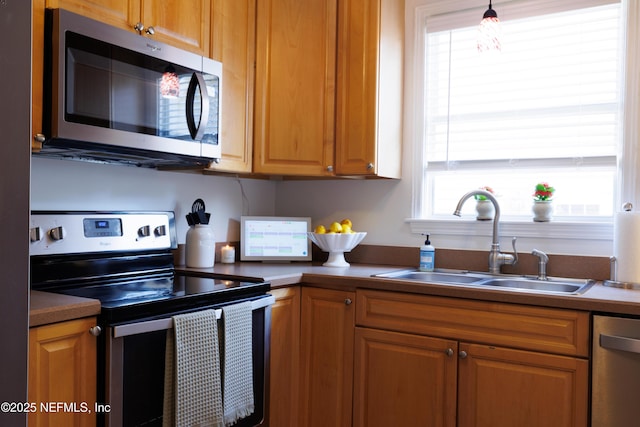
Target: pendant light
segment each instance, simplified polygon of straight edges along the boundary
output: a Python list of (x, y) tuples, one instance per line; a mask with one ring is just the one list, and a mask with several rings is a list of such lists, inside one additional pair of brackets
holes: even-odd
[(490, 0), (489, 6), (485, 13), (478, 29), (477, 46), (478, 52), (501, 51), (501, 29), (500, 22)]

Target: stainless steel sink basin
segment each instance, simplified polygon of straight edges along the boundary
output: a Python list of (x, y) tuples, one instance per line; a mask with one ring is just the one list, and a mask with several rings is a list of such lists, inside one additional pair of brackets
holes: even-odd
[(423, 272), (413, 270), (399, 270), (373, 275), (373, 277), (411, 281), (434, 284), (456, 285), (487, 288), (497, 288), (516, 291), (549, 294), (567, 294), (572, 295), (584, 293), (596, 282), (588, 279), (550, 278), (542, 280), (527, 276), (501, 275), (493, 275), (486, 273), (462, 271), (447, 271)]
[(576, 294), (584, 292), (589, 284), (589, 281), (583, 281), (580, 283), (572, 283), (561, 281), (557, 281), (530, 279), (520, 278), (522, 279), (492, 279), (476, 283), (481, 286), (496, 287), (550, 293)]
[(423, 272), (415, 270), (404, 270), (399, 271), (374, 275), (376, 277), (384, 277), (396, 279), (411, 280), (433, 283), (458, 284), (466, 284), (475, 282), (481, 279), (477, 276), (471, 275), (465, 272), (459, 273), (431, 272)]

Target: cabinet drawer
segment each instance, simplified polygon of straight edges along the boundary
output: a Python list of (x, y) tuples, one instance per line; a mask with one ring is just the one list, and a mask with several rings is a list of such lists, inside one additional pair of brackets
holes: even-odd
[(533, 350), (559, 354), (588, 357), (589, 339), (589, 313), (572, 310), (546, 308), (503, 303), (489, 302), (371, 290), (357, 290), (356, 325), (391, 330), (507, 347)]

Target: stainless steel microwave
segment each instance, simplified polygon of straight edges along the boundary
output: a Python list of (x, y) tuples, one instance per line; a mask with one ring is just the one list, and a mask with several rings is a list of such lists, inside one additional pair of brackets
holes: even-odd
[(197, 55), (134, 33), (113, 27), (61, 9), (46, 9), (45, 57), (42, 149), (35, 153), (43, 156), (150, 167), (190, 167), (205, 166), (221, 157), (220, 122), (222, 76), (222, 64), (209, 58)]

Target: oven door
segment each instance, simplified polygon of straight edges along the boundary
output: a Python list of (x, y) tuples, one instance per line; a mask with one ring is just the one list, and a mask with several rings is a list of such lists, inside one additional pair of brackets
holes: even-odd
[[(166, 333), (173, 325), (172, 317), (169, 317), (106, 327), (104, 361), (99, 364), (100, 374), (104, 380), (103, 394), (99, 396), (99, 402), (103, 404), (104, 412), (98, 415), (99, 424), (110, 426), (162, 426)], [(271, 307), (275, 300), (271, 294), (252, 299), (253, 311), (253, 373), (255, 412), (234, 425), (243, 427), (261, 425), (264, 421), (266, 396), (268, 389), (269, 348)], [(215, 310), (220, 319), (221, 309)]]

